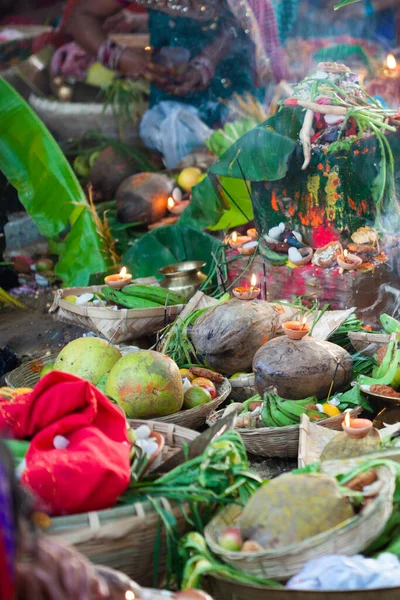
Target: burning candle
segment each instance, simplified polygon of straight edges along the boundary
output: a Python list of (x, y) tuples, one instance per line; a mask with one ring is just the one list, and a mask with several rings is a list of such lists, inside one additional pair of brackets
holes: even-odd
[(358, 268), (362, 263), (362, 259), (356, 255), (348, 253), (347, 248), (343, 254), (339, 254), (336, 259), (338, 264), (341, 269), (348, 270), (354, 270)]
[(282, 327), (286, 336), (294, 340), (300, 340), (308, 334), (310, 330), (310, 328), (306, 322), (306, 316), (300, 321), (289, 321), (282, 324)]
[(112, 288), (117, 290), (121, 289), (131, 283), (132, 279), (132, 275), (128, 273), (126, 267), (123, 267), (119, 274), (115, 274), (107, 276), (104, 280), (107, 285)]
[(181, 215), (188, 205), (190, 201), (182, 201), (178, 202), (171, 196), (170, 198), (169, 196), (167, 203), (168, 209), (172, 214), (177, 215)]
[(244, 245), (245, 244), (251, 241), (251, 238), (247, 236), (241, 236), (235, 231), (234, 231), (228, 240), (228, 242), (231, 248), (233, 248), (237, 249)]
[(373, 424), (371, 420), (359, 418), (351, 419), (350, 417), (350, 413), (346, 411), (342, 427), (345, 433), (350, 437), (354, 439), (360, 439), (365, 437), (369, 434), (372, 429)]
[(395, 57), (393, 54), (389, 53), (387, 56), (386, 61), (387, 68), (390, 70), (395, 70), (397, 67), (397, 62)]
[(257, 277), (255, 274), (252, 274), (250, 282), (250, 288), (244, 287), (235, 287), (232, 291), (234, 295), (238, 298), (242, 300), (251, 300), (256, 299), (260, 292), (260, 287), (258, 286)]

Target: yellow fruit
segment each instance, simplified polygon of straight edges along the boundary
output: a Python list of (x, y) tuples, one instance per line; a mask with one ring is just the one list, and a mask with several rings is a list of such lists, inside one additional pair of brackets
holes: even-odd
[(115, 73), (105, 67), (99, 63), (94, 63), (87, 71), (85, 83), (93, 86), (100, 87), (105, 86), (111, 84), (115, 77)]
[(339, 408), (331, 404), (327, 403), (326, 403), (322, 405), (324, 412), (324, 413), (330, 417), (333, 417), (341, 414)]
[(200, 181), (203, 175), (201, 170), (196, 167), (187, 167), (181, 171), (178, 177), (177, 182), (180, 187), (187, 192), (190, 192), (195, 185)]
[(75, 295), (70, 295), (66, 297), (65, 296), (64, 300), (73, 304), (75, 304), (77, 300), (77, 296)]
[(188, 379), (191, 383), (195, 378), (195, 376), (191, 373), (189, 369), (183, 368), (179, 369), (181, 376), (182, 379)]

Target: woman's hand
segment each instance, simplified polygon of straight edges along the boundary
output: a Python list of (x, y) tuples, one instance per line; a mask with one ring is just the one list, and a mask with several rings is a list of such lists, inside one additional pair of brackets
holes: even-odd
[(178, 78), (176, 83), (170, 83), (165, 87), (165, 91), (170, 94), (176, 96), (183, 96), (197, 90), (206, 89), (207, 85), (203, 85), (202, 77), (199, 70), (189, 66), (183, 75)]
[(138, 79), (145, 75), (150, 62), (150, 53), (143, 49), (138, 49), (126, 48), (123, 52), (119, 61), (118, 69), (122, 74), (131, 79)]

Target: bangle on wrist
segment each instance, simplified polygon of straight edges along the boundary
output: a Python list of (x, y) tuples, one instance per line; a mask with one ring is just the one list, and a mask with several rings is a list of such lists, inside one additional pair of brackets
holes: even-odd
[(106, 39), (101, 45), (98, 51), (97, 59), (104, 67), (114, 71), (118, 70), (121, 57), (126, 47), (120, 45), (110, 39)]

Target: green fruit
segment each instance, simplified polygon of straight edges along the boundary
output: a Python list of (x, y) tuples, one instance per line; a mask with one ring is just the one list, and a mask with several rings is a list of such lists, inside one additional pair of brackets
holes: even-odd
[(109, 375), (109, 373), (107, 373), (101, 377), (100, 378), (97, 383), (96, 387), (101, 391), (104, 393), (105, 393), (105, 387), (107, 379)]
[(50, 363), (52, 364), (49, 364), (44, 367), (43, 368), (40, 373), (40, 379), (42, 378), (50, 372), (53, 371), (54, 367), (54, 363)]
[(87, 70), (85, 83), (97, 87), (101, 87), (106, 86), (111, 84), (115, 78), (115, 72), (104, 67), (101, 63), (95, 62)]
[(70, 295), (68, 296), (67, 296), (63, 299), (66, 301), (75, 305), (78, 298), (76, 295)]
[(195, 386), (193, 386), (185, 393), (184, 397), (183, 408), (190, 409), (202, 405), (206, 404), (212, 400), (210, 392), (204, 388)]
[(112, 369), (108, 377), (105, 388), (105, 394), (116, 399), (125, 412), (128, 418), (147, 418), (164, 416), (175, 413), (181, 410), (183, 402), (183, 386), (179, 369), (175, 362), (163, 354), (149, 350), (142, 350), (124, 356)]
[(109, 372), (121, 357), (119, 350), (106, 341), (99, 338), (85, 337), (87, 338), (80, 338), (69, 343), (59, 354), (54, 365), (54, 370), (60, 371), (72, 374), (87, 380), (96, 385), (103, 376)]

